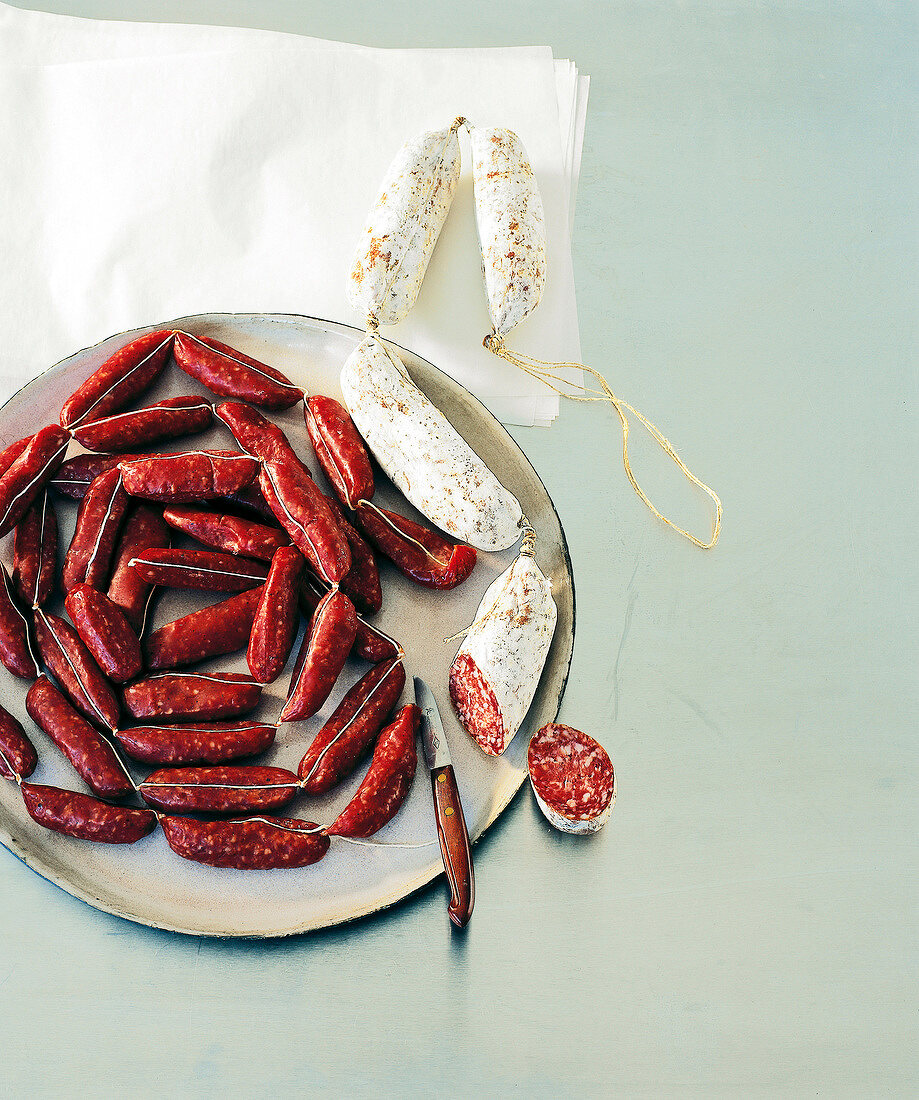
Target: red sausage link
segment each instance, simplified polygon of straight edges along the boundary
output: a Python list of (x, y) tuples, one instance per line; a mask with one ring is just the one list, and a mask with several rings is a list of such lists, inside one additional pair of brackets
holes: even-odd
[(400, 660), (390, 660), (374, 667), (350, 689), (336, 710), (319, 732), (301, 761), (298, 771), (306, 793), (316, 795), (325, 793), (351, 773), (371, 745), (396, 703), (405, 683), (405, 672)]
[(116, 731), (115, 736), (128, 754), (138, 760), (152, 764), (175, 765), (216, 764), (257, 754), (269, 748), (275, 740), (277, 729), (274, 725), (252, 722), (227, 721), (164, 726), (142, 726)]
[(341, 672), (354, 641), (357, 625), (356, 614), (352, 603), (341, 591), (331, 590), (322, 600), (313, 615), (307, 632), (304, 637), (290, 684), (287, 701), (279, 717), (279, 723), (309, 718), (318, 711), (332, 690)]
[(158, 509), (150, 505), (140, 504), (127, 516), (116, 550), (108, 593), (109, 599), (123, 611), (129, 623), (139, 636), (143, 633), (148, 605), (153, 586), (142, 578), (137, 571), (130, 567), (131, 560), (149, 550), (167, 548), (170, 544), (170, 531)]
[(161, 818), (161, 825), (171, 849), (184, 858), (213, 866), (240, 869), (269, 869), (307, 866), (322, 859), (329, 847), (329, 839), (321, 833), (315, 823), (298, 819), (262, 816), (245, 820), (215, 821), (201, 821), (193, 818), (169, 816)]
[(58, 539), (58, 523), (50, 493), (46, 490), (31, 506), (16, 528), (14, 539), (14, 564), (13, 581), (19, 594), (28, 607), (40, 606), (47, 602), (55, 588)]
[(347, 540), (323, 495), (299, 462), (269, 460), (263, 464), (259, 477), (260, 487), (270, 507), (295, 544), (320, 576), (331, 584), (339, 583), (347, 574), (351, 567), (351, 555)]
[(77, 584), (86, 583), (101, 589), (108, 581), (115, 545), (131, 501), (123, 487), (119, 470), (114, 468), (96, 477), (81, 503), (73, 536), (65, 558), (62, 575), (64, 589), (68, 592)]
[(161, 722), (181, 721), (187, 719), (205, 721), (237, 717), (253, 710), (260, 700), (262, 688), (249, 677), (230, 673), (159, 673), (136, 682), (125, 689), (124, 700), (129, 713), (137, 720), (157, 719)]
[(0, 627), (0, 662), (14, 675), (22, 679), (33, 680), (39, 675), (39, 667), (32, 649), (28, 620), (18, 605), (14, 596), (12, 583), (4, 567), (0, 563)]
[(341, 589), (351, 598), (357, 608), (366, 614), (374, 614), (382, 608), (382, 592), (378, 568), (371, 549), (344, 515), (336, 500), (332, 497), (325, 496), (348, 542), (352, 561), (351, 568), (340, 584)]
[(275, 410), (288, 409), (303, 398), (303, 392), (279, 371), (215, 339), (205, 339), (180, 331), (176, 336), (174, 350), (175, 361), (180, 368), (216, 394)]
[(115, 694), (96, 663), (74, 629), (63, 619), (37, 609), (35, 615), (36, 640), (44, 664), (76, 707), (94, 723), (109, 729), (115, 729), (118, 723), (120, 708)]
[(150, 549), (131, 559), (130, 566), (147, 583), (176, 588), (190, 588), (208, 591), (240, 591), (260, 585), (266, 578), (267, 570), (263, 564), (219, 552), (173, 549)]
[(149, 445), (204, 431), (211, 425), (213, 415), (211, 404), (199, 396), (192, 395), (166, 399), (153, 405), (91, 421), (73, 429), (73, 436), (83, 447), (96, 452), (125, 452)]
[(353, 509), (360, 499), (371, 500), (374, 494), (374, 479), (370, 459), (365, 445), (346, 409), (340, 402), (322, 395), (315, 395), (307, 399), (304, 408), (305, 424), (317, 458), (337, 496), (346, 507)]
[(283, 430), (255, 409), (238, 402), (224, 402), (215, 407), (215, 415), (229, 428), (241, 449), (261, 461), (279, 460), (280, 461), (291, 460), (302, 465)]
[(156, 828), (157, 818), (153, 811), (112, 805), (90, 796), (47, 785), (23, 783), (21, 789), (28, 813), (38, 823), (48, 829), (82, 839), (103, 843), (122, 844), (133, 843), (152, 832)]
[(5, 536), (18, 524), (34, 500), (51, 479), (62, 463), (69, 443), (69, 432), (57, 425), (50, 425), (35, 434), (20, 454), (0, 478), (0, 537)]
[(46, 677), (42, 675), (31, 687), (26, 698), (26, 709), (33, 721), (53, 740), (94, 793), (100, 797), (119, 798), (129, 794), (135, 787), (110, 744), (78, 713)]
[[(353, 655), (375, 664), (393, 657), (402, 656), (402, 649), (396, 641), (358, 616), (355, 640), (352, 650)], [(307, 614), (312, 615), (324, 594), (317, 579), (307, 574), (301, 583), (298, 595), (302, 607)]]
[(7, 779), (24, 778), (32, 774), (37, 764), (37, 755), (34, 747), (26, 735), (20, 723), (10, 713), (0, 706), (0, 776)]
[(304, 558), (294, 546), (283, 546), (275, 552), (267, 580), (261, 591), (261, 597), (252, 625), (247, 652), (247, 663), (254, 678), (261, 683), (272, 683), (280, 675), (290, 654), (298, 626), (298, 590), (304, 567)]
[(420, 709), (414, 704), (407, 704), (398, 713), (392, 723), (383, 730), (377, 742), (369, 770), (353, 798), (327, 831), (331, 835), (354, 837), (367, 837), (378, 831), (395, 816), (408, 794), (414, 779), (417, 761), (416, 740), (420, 719)]
[(85, 495), (95, 478), (123, 462), (148, 457), (140, 454), (101, 454), (81, 453), (65, 461), (49, 482), (50, 487), (62, 495), (74, 499), (82, 499)]
[(140, 337), (123, 347), (102, 364), (70, 397), (61, 410), (60, 423), (64, 428), (73, 428), (80, 424), (105, 417), (122, 408), (146, 390), (164, 369), (173, 343), (174, 332), (156, 331)]
[(361, 528), (382, 553), (388, 557), (404, 575), (427, 587), (437, 589), (451, 589), (466, 580), (472, 571), (476, 561), (476, 552), (473, 547), (451, 541), (441, 534), (362, 499), (355, 513)]
[(290, 541), (286, 534), (277, 528), (267, 526), (234, 516), (197, 510), (180, 505), (164, 508), (163, 517), (167, 523), (205, 545), (220, 551), (249, 558), (270, 562), (278, 547), (288, 545)]
[(29, 435), (7, 446), (0, 454), (0, 475), (6, 472), (12, 464), (22, 453), (33, 437)]
[(139, 641), (122, 610), (104, 594), (87, 584), (81, 584), (72, 589), (66, 598), (65, 605), (79, 636), (108, 679), (120, 685), (140, 675), (143, 665)]
[(200, 450), (153, 456), (122, 462), (120, 466), (125, 489), (132, 496), (169, 503), (193, 503), (225, 496), (236, 492), (252, 482), (258, 474), (260, 464), (251, 457), (237, 452)]
[(139, 792), (148, 805), (167, 812), (228, 814), (264, 812), (279, 808), (292, 801), (300, 791), (298, 776), (284, 768), (249, 765), (200, 767), (155, 770), (140, 786)]
[(150, 635), (145, 644), (146, 663), (150, 670), (168, 669), (192, 664), (208, 658), (231, 653), (247, 645), (257, 609), (262, 596), (262, 588), (254, 588), (192, 613), (159, 628)]

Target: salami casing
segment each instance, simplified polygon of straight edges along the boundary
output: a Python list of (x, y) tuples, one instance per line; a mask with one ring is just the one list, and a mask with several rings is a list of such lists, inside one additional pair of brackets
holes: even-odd
[(557, 609), (551, 594), (551, 584), (530, 554), (521, 554), (510, 567), (493, 582), (484, 595), (473, 623), (451, 666), (449, 682), (451, 699), (466, 730), (486, 753), (500, 756), (516, 734), (533, 699), (549, 649), (557, 620)]
[(498, 128), (475, 129), (470, 134), (472, 152), (475, 207), (487, 301), (494, 331), (497, 336), (504, 337), (539, 304), (546, 280), (546, 240), (543, 208), (532, 167), (519, 137), (510, 130)]
[(398, 152), (381, 185), (379, 196), (371, 209), (361, 235), (349, 282), (349, 301), (363, 317), (373, 316), (380, 324), (393, 325), (404, 319), (415, 302), (436, 242), (453, 200), (460, 173), (460, 153), (457, 131), (462, 120), (457, 120), (451, 127), (422, 133), (407, 141)]

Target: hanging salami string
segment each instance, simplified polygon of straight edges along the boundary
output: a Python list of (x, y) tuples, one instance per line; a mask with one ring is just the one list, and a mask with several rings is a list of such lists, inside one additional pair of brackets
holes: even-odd
[[(505, 339), (538, 306), (546, 280), (546, 239), (543, 208), (532, 167), (518, 135), (504, 128), (470, 128), (475, 206), (486, 294), (493, 330), (483, 342), (486, 349), (540, 381), (562, 397), (582, 401), (607, 401), (615, 408), (622, 428), (622, 455), (625, 472), (635, 492), (656, 517), (703, 550), (715, 546), (720, 533), (723, 506), (717, 494), (690, 471), (660, 430), (628, 403), (617, 397), (601, 373), (584, 364), (547, 361), (508, 350)], [(651, 502), (633, 475), (628, 452), (629, 421), (626, 414), (631, 412), (689, 481), (710, 496), (715, 508), (712, 531), (706, 542), (665, 517)], [(582, 388), (562, 373), (571, 368), (582, 368), (598, 382), (600, 389), (577, 392)]]

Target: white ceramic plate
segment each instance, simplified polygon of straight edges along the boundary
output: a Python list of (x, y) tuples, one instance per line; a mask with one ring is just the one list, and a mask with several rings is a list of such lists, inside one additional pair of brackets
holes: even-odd
[[(365, 915), (404, 898), (443, 871), (434, 825), (427, 770), (420, 759), (414, 786), (400, 813), (371, 842), (358, 845), (336, 840), (321, 863), (302, 869), (245, 872), (207, 867), (182, 860), (170, 850), (160, 829), (131, 847), (93, 844), (47, 831), (28, 818), (15, 784), (0, 783), (0, 841), (35, 871), (95, 907), (144, 924), (187, 933), (220, 936), (280, 936), (325, 927)], [(425, 677), (438, 698), (471, 836), (477, 839), (501, 813), (525, 779), (525, 750), (530, 734), (557, 714), (568, 671), (574, 638), (574, 591), (565, 537), (549, 495), (521, 450), (491, 414), (467, 391), (428, 362), (400, 348), (411, 375), (520, 501), (537, 534), (537, 560), (552, 582), (559, 613), (556, 633), (540, 686), (526, 722), (502, 758), (494, 759), (482, 753), (460, 727), (449, 702), (447, 672), (460, 641), (446, 641), (470, 623), (485, 587), (513, 560), (516, 550), (481, 555), (472, 576), (453, 592), (431, 592), (408, 581), (386, 562), (380, 562), (385, 604), (375, 621), (404, 646), (408, 701), (413, 674)], [(363, 334), (349, 326), (292, 315), (200, 315), (153, 327), (177, 327), (221, 340), (275, 366), (308, 391), (340, 398), (339, 368)], [(58, 417), (61, 404), (101, 362), (143, 330), (117, 335), (60, 363), (19, 391), (0, 411), (0, 448)], [(4, 705), (22, 722), (40, 754), (33, 780), (83, 790), (83, 784), (48, 738), (27, 718), (24, 701), (28, 685), (0, 669)], [(275, 746), (258, 761), (295, 769), (306, 747), (349, 686), (368, 666), (352, 659), (323, 710), (311, 720), (282, 726)], [(323, 799), (300, 798), (279, 813), (330, 823), (350, 798), (366, 770), (363, 766), (351, 780)], [(155, 609), (154, 627), (215, 600), (214, 595), (162, 591)], [(299, 407), (275, 416), (312, 470), (317, 471)], [(165, 396), (206, 392), (173, 365), (142, 401)], [(291, 668), (266, 690), (256, 715), (273, 722), (282, 704)], [(191, 446), (235, 446), (223, 427), (163, 446), (165, 451)], [(77, 503), (55, 497), (64, 552), (73, 529)], [(382, 476), (375, 500), (419, 518)], [(201, 667), (246, 672), (244, 653), (203, 663)], [(6, 545), (2, 554), (9, 568), (13, 547)], [(148, 770), (134, 764), (136, 779)]]

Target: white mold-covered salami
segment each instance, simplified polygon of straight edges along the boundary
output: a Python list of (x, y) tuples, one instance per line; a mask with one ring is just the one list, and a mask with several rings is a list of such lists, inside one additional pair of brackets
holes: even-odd
[(599, 830), (608, 821), (616, 796), (616, 780), (614, 768), (604, 748), (590, 736), (569, 726), (551, 723), (542, 727), (532, 738), (528, 747), (528, 769), (531, 785), (542, 812), (556, 828), (571, 833), (582, 834)]
[(349, 301), (363, 316), (373, 315), (380, 324), (394, 324), (404, 319), (415, 302), (435, 244), (452, 203), (460, 173), (460, 151), (456, 123), (449, 128), (422, 133), (404, 144), (391, 165), (361, 235), (349, 282)]
[(487, 300), (495, 335), (503, 337), (519, 324), (539, 303), (546, 280), (546, 240), (543, 208), (532, 167), (519, 137), (508, 129), (488, 128), (471, 130), (475, 207)]
[(448, 534), (486, 552), (509, 548), (520, 537), (521, 506), (515, 497), (503, 486), (434, 404), (415, 386), (400, 360), (381, 340), (371, 334), (355, 349), (341, 370), (341, 389), (349, 412), (357, 428), (386, 474), (417, 509)]
[(451, 666), (449, 684), (451, 699), (465, 729), (486, 753), (496, 756), (502, 754), (519, 729), (534, 697), (548, 653), (557, 620), (557, 609), (551, 594), (551, 584), (530, 554), (521, 554), (510, 567), (489, 586), (481, 602), (474, 621)]

